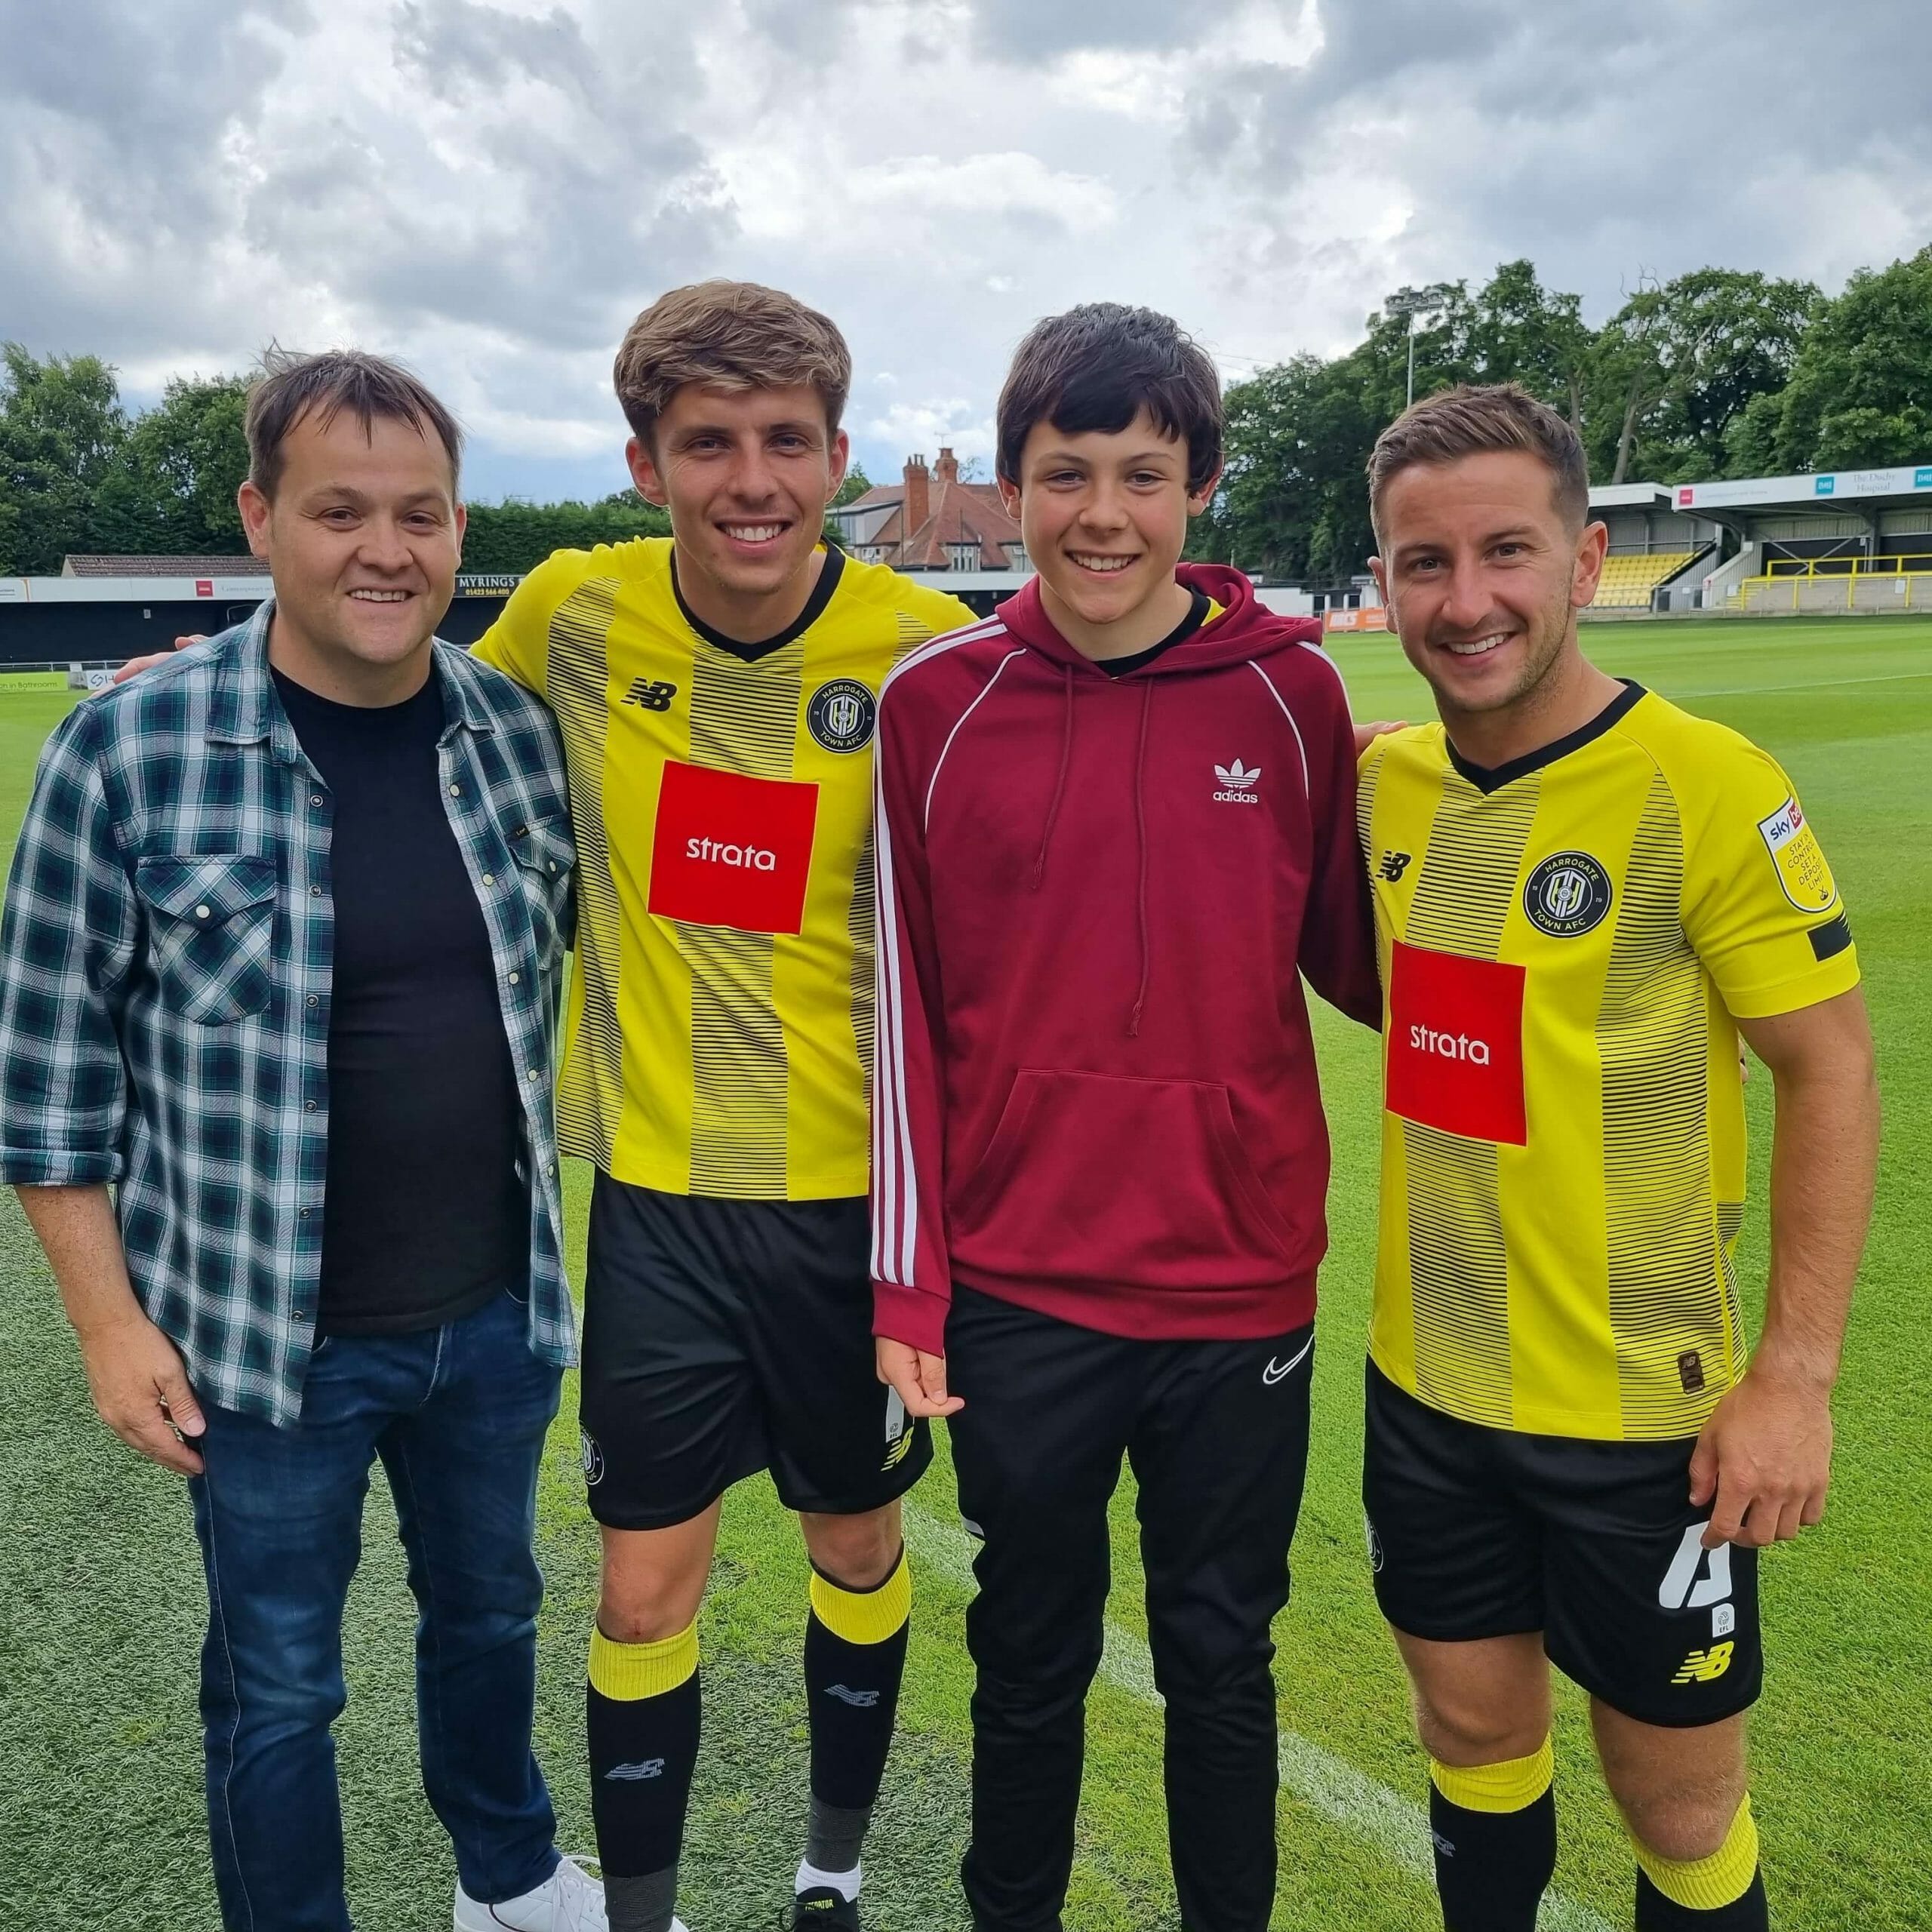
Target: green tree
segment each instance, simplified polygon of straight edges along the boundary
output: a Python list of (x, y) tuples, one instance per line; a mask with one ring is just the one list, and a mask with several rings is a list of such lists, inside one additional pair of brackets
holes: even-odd
[[(1681, 333), (1699, 343), (1695, 364), (1661, 426), (1662, 437), (1703, 478), (1726, 474), (1731, 428), (1759, 395), (1782, 392), (1789, 379), (1804, 340), (1824, 303), (1820, 291), (1810, 281), (1767, 277), (1757, 272), (1707, 269), (1679, 278), (1672, 285)], [(1680, 460), (1660, 481), (1687, 480), (1694, 472)]]
[(1601, 478), (1607, 466), (1612, 485), (1626, 481), (1641, 426), (1670, 395), (1675, 380), (1668, 304), (1661, 287), (1641, 287), (1605, 325), (1596, 339), (1591, 372), (1592, 406), (1586, 414), (1586, 443), (1593, 477)]
[(1543, 289), (1532, 262), (1523, 259), (1500, 265), (1490, 281), (1478, 292), (1468, 326), (1467, 350), (1472, 380), (1485, 383), (1517, 381), (1540, 399), (1563, 411), (1580, 434), (1595, 337), (1581, 318), (1580, 296)]
[(872, 485), (860, 464), (853, 463), (827, 508), (827, 513), (822, 523), (821, 539), (829, 544), (841, 546), (844, 539), (839, 526), (829, 512), (863, 496)]
[(1302, 355), (1230, 387), (1226, 398), (1226, 465), (1214, 504), (1193, 526), (1189, 554), (1232, 561), (1241, 567), (1297, 578), (1346, 577), (1361, 570), (1371, 548), (1362, 464), (1382, 420), (1369, 397), (1386, 389), (1387, 371), (1360, 349), (1349, 357), (1329, 362), (1312, 355)]
[[(1341, 361), (1343, 380), (1358, 387), (1363, 405), (1380, 427), (1399, 414), (1407, 402), (1411, 320), (1386, 305), (1367, 317), (1366, 340)], [(1414, 395), (1418, 398), (1473, 377), (1472, 333), (1477, 315), (1464, 281), (1440, 285), (1443, 305), (1429, 315), (1417, 318), (1414, 331)], [(1405, 290), (1393, 293), (1391, 303), (1410, 292)]]
[(112, 552), (185, 555), (245, 553), (246, 546), (235, 498), (249, 466), (244, 425), (249, 378), (238, 376), (171, 379), (158, 405), (136, 417), (97, 494), (95, 528), (100, 549)]
[(521, 574), (528, 572), (555, 549), (618, 543), (635, 537), (668, 535), (671, 528), (667, 513), (624, 491), (592, 503), (575, 501), (540, 505), (509, 500), (497, 504), (470, 503), (462, 568), (467, 574)]
[(1731, 431), (1758, 397), (1783, 389), (1823, 300), (1814, 285), (1749, 272), (1707, 269), (1638, 289), (1598, 335), (1586, 438), (1595, 474), (1617, 485), (1638, 472), (1666, 482), (1726, 474), (1732, 459)]
[(97, 358), (88, 355), (38, 358), (17, 342), (0, 344), (0, 543), (6, 546), (0, 560), (11, 574), (57, 574), (65, 553), (93, 548), (96, 494), (117, 457), (128, 430), (114, 372)]
[(1882, 269), (1857, 272), (1838, 299), (1824, 304), (1803, 339), (1785, 386), (1754, 399), (1737, 420), (1729, 436), (1734, 474), (1781, 473), (1903, 464), (1932, 458), (1932, 246)]
[(855, 461), (851, 465), (840, 487), (832, 500), (832, 507), (838, 507), (854, 500), (872, 487), (871, 481), (861, 466)]
[[(1209, 512), (1194, 524), (1188, 553), (1301, 580), (1337, 581), (1362, 572), (1374, 548), (1364, 466), (1377, 434), (1405, 405), (1411, 345), (1410, 318), (1386, 306), (1367, 318), (1366, 340), (1347, 355), (1331, 360), (1304, 354), (1231, 386), (1226, 395), (1226, 462), (1221, 487)], [(1477, 313), (1463, 283), (1446, 285), (1442, 307), (1414, 330), (1414, 389), (1419, 397), (1469, 377), (1472, 372), (1471, 337)]]

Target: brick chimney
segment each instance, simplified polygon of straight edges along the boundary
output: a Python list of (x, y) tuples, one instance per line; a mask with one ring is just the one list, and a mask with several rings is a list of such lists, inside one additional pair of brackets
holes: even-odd
[(931, 475), (922, 454), (907, 459), (903, 472), (904, 494), (902, 511), (902, 543), (909, 543), (929, 519)]
[(943, 485), (958, 483), (958, 464), (951, 448), (942, 446), (934, 469), (934, 474), (937, 481)]

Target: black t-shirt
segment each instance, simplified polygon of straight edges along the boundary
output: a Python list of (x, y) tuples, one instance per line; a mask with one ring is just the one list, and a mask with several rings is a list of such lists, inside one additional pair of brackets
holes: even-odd
[(1171, 632), (1140, 651), (1115, 658), (1094, 660), (1107, 675), (1117, 678), (1149, 664), (1175, 645), (1190, 638), (1201, 629), (1211, 610), (1211, 599), (1198, 589), (1192, 592), (1189, 610)]
[(329, 1134), (318, 1332), (338, 1334), (403, 1334), (458, 1318), (528, 1278), (531, 1236), (528, 1189), (515, 1172), (521, 1147), (521, 1107), (484, 917), (445, 808), (437, 746), (445, 720), (438, 679), (401, 705), (373, 709), (339, 705), (276, 672), (275, 686), (302, 746), (332, 794), (334, 958), (328, 1051)]

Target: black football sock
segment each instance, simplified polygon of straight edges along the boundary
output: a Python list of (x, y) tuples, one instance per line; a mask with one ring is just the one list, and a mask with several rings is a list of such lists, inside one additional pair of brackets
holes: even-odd
[(1445, 1932), (1534, 1932), (1539, 1904), (1555, 1868), (1556, 1838), (1551, 1747), (1547, 1738), (1537, 1752), (1526, 1758), (1486, 1766), (1462, 1768), (1431, 1762), (1430, 1817), (1437, 1881)]
[(835, 1887), (853, 1896), (863, 1841), (881, 1784), (891, 1743), (907, 1646), (910, 1603), (909, 1573), (903, 1551), (888, 1578), (869, 1591), (852, 1591), (814, 1571), (803, 1654), (811, 1744), (811, 1815), (800, 1889), (846, 1877), (854, 1883)]
[(623, 1644), (593, 1631), (586, 1696), (586, 1719), (594, 1820), (611, 1932), (669, 1932), (675, 1911), (677, 1866), (700, 1737), (701, 1707), (696, 1623), (675, 1636), (648, 1644)]
[(1706, 1858), (1691, 1862), (1666, 1861), (1638, 1844), (1635, 1915), (1637, 1932), (1768, 1932), (1768, 1906), (1758, 1860), (1758, 1835), (1747, 1795), (1740, 1807), (1722, 1847)]

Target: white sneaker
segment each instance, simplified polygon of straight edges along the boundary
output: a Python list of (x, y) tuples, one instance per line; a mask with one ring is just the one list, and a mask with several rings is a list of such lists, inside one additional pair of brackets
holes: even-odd
[(515, 1898), (490, 1905), (473, 1900), (458, 1882), (454, 1904), (454, 1932), (608, 1932), (603, 1884), (575, 1860), (565, 1856), (546, 1883)]

